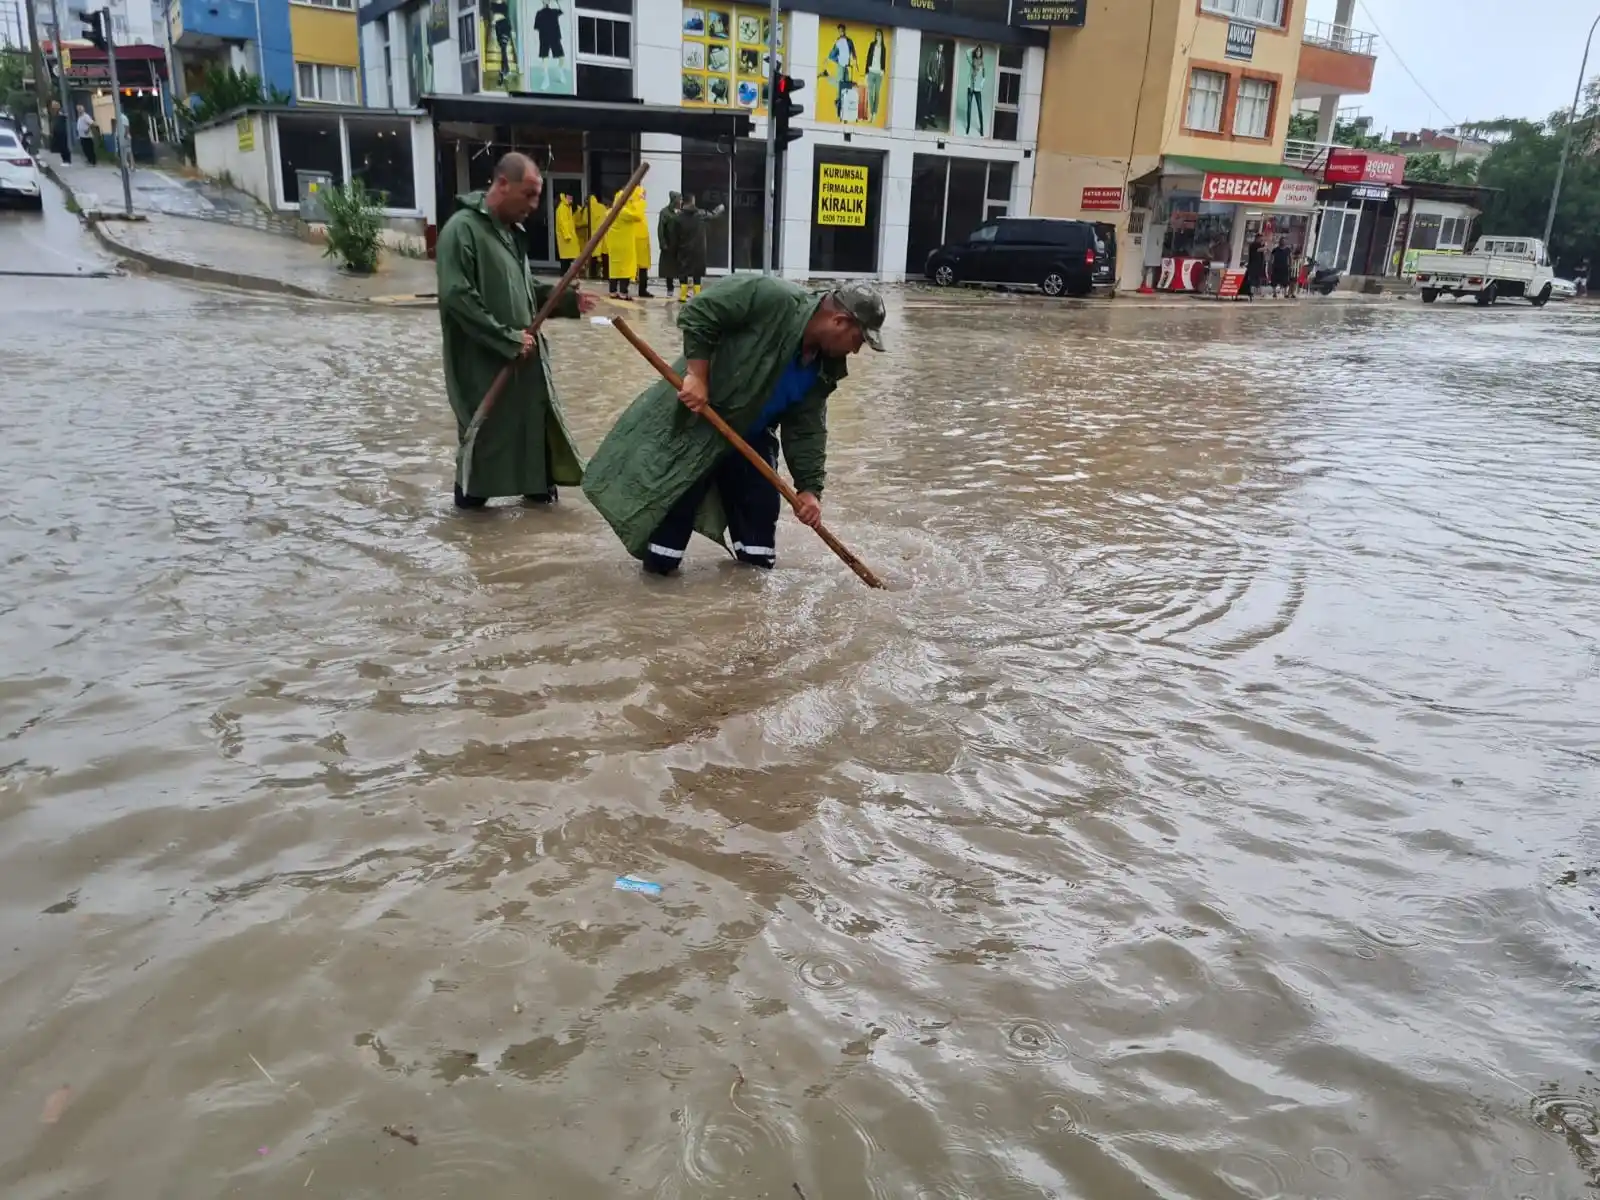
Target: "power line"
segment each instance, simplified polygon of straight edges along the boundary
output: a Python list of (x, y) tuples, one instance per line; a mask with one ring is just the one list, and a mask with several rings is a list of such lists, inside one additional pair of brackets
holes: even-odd
[(1364, 0), (1358, 0), (1359, 6), (1380, 37), (1387, 45), (1392, 56), (1419, 90), (1430, 102), (1438, 113), (1453, 125), (1461, 125), (1444, 108), (1420, 81), (1401, 56), (1394, 41), (1383, 31)]

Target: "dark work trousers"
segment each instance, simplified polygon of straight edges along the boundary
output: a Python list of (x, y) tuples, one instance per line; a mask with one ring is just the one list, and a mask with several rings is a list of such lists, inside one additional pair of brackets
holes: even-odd
[(91, 165), (97, 165), (97, 155), (95, 145), (95, 140), (93, 136), (86, 136), (79, 139), (80, 148), (85, 159)]
[[(769, 569), (775, 565), (775, 536), (780, 507), (780, 493), (731, 447), (722, 455), (708, 474), (687, 490), (653, 532), (643, 564), (646, 571), (663, 575), (674, 573), (681, 564), (694, 529), (695, 513), (710, 488), (717, 487), (727, 519), (735, 556), (740, 562)], [(778, 442), (772, 430), (748, 439), (753, 448), (776, 470)]]

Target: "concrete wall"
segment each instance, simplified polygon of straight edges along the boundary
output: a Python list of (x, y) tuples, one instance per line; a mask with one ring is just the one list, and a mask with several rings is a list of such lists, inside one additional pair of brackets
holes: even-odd
[(195, 134), (196, 165), (203, 174), (213, 177), (228, 175), (236, 187), (268, 206), (273, 206), (277, 201), (271, 182), (276, 156), (271, 152), (270, 121), (258, 112), (239, 119), (248, 124), (253, 136), (253, 149), (241, 150), (238, 124), (231, 122), (201, 129)]

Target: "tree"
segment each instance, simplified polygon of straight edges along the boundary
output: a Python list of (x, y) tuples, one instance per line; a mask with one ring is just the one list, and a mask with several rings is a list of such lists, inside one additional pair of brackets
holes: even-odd
[(1470, 184), (1475, 182), (1478, 171), (1477, 161), (1470, 158), (1452, 162), (1438, 152), (1413, 153), (1406, 158), (1405, 179), (1409, 182), (1423, 182), (1457, 184)]
[(34, 108), (34, 99), (26, 89), (24, 82), (32, 73), (28, 66), (26, 53), (10, 48), (0, 51), (0, 110), (6, 110), (19, 115)]
[(233, 68), (213, 68), (206, 71), (199, 87), (193, 90), (194, 99), (192, 109), (195, 121), (202, 123), (237, 108), (254, 105), (286, 105), (292, 100), (287, 94), (274, 87), (264, 87), (260, 76)]

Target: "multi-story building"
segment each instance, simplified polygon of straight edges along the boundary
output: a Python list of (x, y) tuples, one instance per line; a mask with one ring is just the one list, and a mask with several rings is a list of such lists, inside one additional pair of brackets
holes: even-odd
[(260, 76), (266, 85), (291, 97), (294, 103), (358, 104), (362, 102), (360, 49), (354, 0), (163, 0), (165, 22), (180, 82), (185, 92), (197, 89), (206, 70), (231, 67)]
[[(1301, 0), (1091, 0), (1083, 27), (1051, 32), (1043, 87), (1034, 211), (1043, 215), (1086, 217), (1114, 223), (1119, 240), (1119, 282), (1129, 288), (1164, 265), (1171, 286), (1197, 286), (1212, 264), (1242, 265), (1248, 243), (1259, 233), (1272, 242), (1283, 236), (1301, 253), (1315, 247), (1320, 167), (1310, 158), (1286, 162), (1285, 149), (1292, 101), (1316, 99), (1325, 118), (1327, 142), (1341, 95), (1370, 90), (1373, 65), (1372, 39), (1339, 25), (1308, 24)], [(1341, 14), (1354, 1), (1341, 0)]]
[[(778, 192), (783, 274), (894, 280), (919, 273), (929, 250), (997, 214), (1030, 212), (1046, 33), (1008, 24), (1008, 0), (807, 0), (786, 7), (775, 34), (765, 6), (688, 0), (370, 0), (361, 9), (367, 103), (388, 108), (424, 107), (433, 118), (438, 220), (448, 216), (453, 194), (486, 183), (495, 157), (513, 147), (533, 152), (551, 180), (545, 194), (610, 197), (639, 160), (651, 164), (646, 186), (651, 228), (670, 191), (694, 192), (702, 206), (725, 210), (710, 230), (712, 272), (762, 266), (766, 113), (765, 57), (775, 42), (789, 75), (804, 81), (802, 138), (788, 148)], [(542, 220), (545, 262), (555, 263), (546, 204)]]

